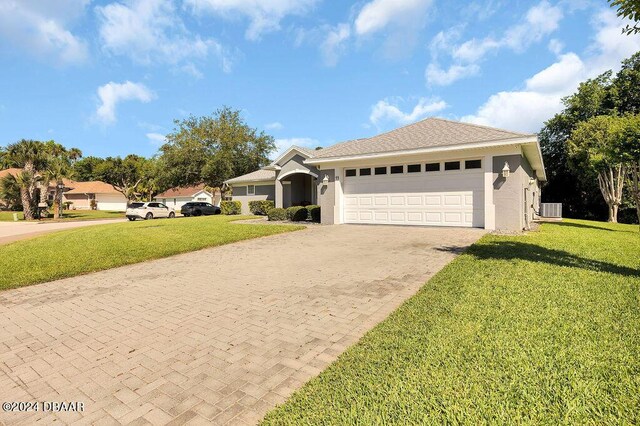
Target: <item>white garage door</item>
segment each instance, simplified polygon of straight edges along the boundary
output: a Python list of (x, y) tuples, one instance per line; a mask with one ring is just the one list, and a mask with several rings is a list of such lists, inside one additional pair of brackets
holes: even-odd
[(344, 219), (346, 223), (449, 226), (464, 227), (484, 227), (484, 194), (483, 173), (481, 169), (429, 172), (407, 173), (395, 174), (375, 175), (373, 167), (370, 175), (345, 177), (344, 194)]
[(97, 208), (98, 210), (111, 211), (125, 211), (127, 206), (126, 200), (124, 196), (116, 195), (107, 195), (99, 194), (96, 196)]

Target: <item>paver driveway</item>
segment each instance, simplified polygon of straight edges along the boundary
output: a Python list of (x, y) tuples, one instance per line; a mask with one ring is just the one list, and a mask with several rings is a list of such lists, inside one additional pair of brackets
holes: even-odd
[(0, 421), (6, 424), (61, 421), (100, 424), (132, 423), (143, 424), (187, 423), (254, 424), (271, 408), (320, 371), (419, 288), (430, 277), (453, 258), (452, 250), (436, 250), (440, 247), (467, 246), (484, 234), (482, 230), (344, 225), (340, 226), (315, 226), (302, 231), (252, 240), (163, 259), (0, 293), (0, 401), (80, 401), (85, 404), (83, 413), (0, 413)]

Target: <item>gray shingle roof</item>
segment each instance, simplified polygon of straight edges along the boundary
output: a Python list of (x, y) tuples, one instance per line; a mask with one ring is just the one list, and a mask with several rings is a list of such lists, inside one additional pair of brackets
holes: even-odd
[(316, 152), (315, 149), (300, 147), (302, 146), (293, 145), (292, 147), (303, 153), (304, 153), (310, 157), (314, 157)]
[(447, 120), (439, 118), (428, 118), (421, 121), (369, 138), (358, 139), (344, 142), (314, 152), (313, 158), (316, 159), (389, 152), (427, 148), (440, 147), (501, 140), (531, 136), (535, 135), (514, 132), (483, 126)]
[(225, 181), (225, 183), (230, 184), (246, 182), (261, 181), (275, 181), (275, 170), (267, 170), (261, 169), (235, 178)]

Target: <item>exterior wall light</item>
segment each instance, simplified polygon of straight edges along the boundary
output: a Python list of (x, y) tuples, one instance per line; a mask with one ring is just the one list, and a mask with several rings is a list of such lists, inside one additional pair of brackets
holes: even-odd
[(505, 162), (504, 166), (502, 170), (502, 175), (504, 178), (508, 178), (510, 175), (510, 168), (508, 162)]
[(322, 181), (323, 186), (328, 186), (329, 180), (329, 178), (327, 174), (326, 173)]

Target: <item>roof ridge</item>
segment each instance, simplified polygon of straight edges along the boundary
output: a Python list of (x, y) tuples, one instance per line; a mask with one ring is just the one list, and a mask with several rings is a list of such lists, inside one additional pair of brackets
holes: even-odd
[[(449, 123), (458, 124), (474, 127), (482, 128), (497, 131), (502, 133), (515, 134), (525, 136), (532, 136), (536, 134), (518, 132), (502, 129), (495, 127), (473, 123), (458, 121), (447, 119), (440, 117), (429, 117), (426, 119), (430, 119), (444, 121)], [(416, 122), (415, 125), (420, 122)], [(420, 120), (425, 121), (426, 120)]]

